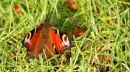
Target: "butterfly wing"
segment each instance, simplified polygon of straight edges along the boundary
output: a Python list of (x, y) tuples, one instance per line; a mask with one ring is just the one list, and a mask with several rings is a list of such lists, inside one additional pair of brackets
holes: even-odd
[(41, 25), (37, 27), (36, 30), (32, 30), (31, 33), (28, 33), (24, 40), (24, 45), (27, 49), (28, 55), (30, 55), (34, 57), (38, 55), (41, 51), (42, 43), (42, 30)]
[(58, 31), (57, 32), (57, 28), (56, 30), (53, 26), (51, 29), (51, 33), (52, 39), (56, 48), (56, 49), (59, 53), (64, 49), (64, 45), (62, 45), (62, 38), (61, 40), (60, 35)]
[(70, 43), (68, 38), (64, 33), (63, 35), (60, 31), (59, 33), (59, 30), (53, 27), (51, 29), (51, 33), (52, 39), (58, 53), (60, 53), (66, 48), (70, 47)]

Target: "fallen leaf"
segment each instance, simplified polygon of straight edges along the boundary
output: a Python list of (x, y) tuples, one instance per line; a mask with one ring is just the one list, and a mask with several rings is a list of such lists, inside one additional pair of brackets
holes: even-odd
[(74, 36), (73, 35), (76, 37), (78, 37), (84, 34), (85, 32), (81, 27), (77, 26), (70, 32), (70, 36)]
[(78, 2), (75, 0), (65, 0), (65, 2), (70, 10), (77, 10), (78, 8)]
[(17, 5), (14, 5), (14, 10), (18, 15), (20, 12), (19, 5), (15, 4)]

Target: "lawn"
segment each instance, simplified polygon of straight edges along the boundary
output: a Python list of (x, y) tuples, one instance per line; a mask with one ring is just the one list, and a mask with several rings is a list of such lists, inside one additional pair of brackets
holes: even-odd
[[(129, 15), (130, 9), (130, 1), (128, 0), (77, 0), (77, 6), (75, 10), (70, 9), (64, 1), (65, 0), (0, 0), (0, 72), (13, 72), (11, 71), (18, 72), (47, 72), (49, 71), (53, 72), (57, 71), (62, 72), (108, 72), (106, 71), (115, 72), (130, 72), (130, 44), (130, 13)], [(46, 59), (39, 55), (38, 58), (31, 59), (30, 63), (27, 60), (27, 52), (26, 48), (22, 45), (23, 40), (27, 33), (28, 33), (46, 20), (47, 19), (50, 21), (51, 25), (56, 27), (57, 28), (62, 32), (63, 32), (67, 33), (68, 37), (70, 36), (70, 32), (77, 26), (78, 26), (85, 31), (82, 35), (78, 37), (74, 36), (69, 40), (73, 43), (73, 46), (69, 49), (64, 51), (64, 52), (59, 59), (54, 58)], [(56, 65), (52, 64), (52, 60), (56, 60), (55, 59), (59, 62)], [(15, 10), (18, 9), (18, 11)]]

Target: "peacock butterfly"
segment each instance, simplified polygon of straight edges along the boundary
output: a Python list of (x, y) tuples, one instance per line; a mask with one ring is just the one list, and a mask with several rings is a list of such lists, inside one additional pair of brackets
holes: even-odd
[(40, 54), (42, 53), (45, 57), (49, 58), (53, 56), (54, 55), (59, 54), (65, 50), (63, 49), (69, 48), (70, 46), (70, 42), (67, 36), (65, 36), (67, 35), (60, 32), (59, 31), (59, 30), (53, 26), (50, 25), (49, 21), (45, 21), (44, 23), (40, 25), (35, 29), (34, 29), (29, 33), (27, 34), (23, 41), (23, 45), (27, 48), (27, 54), (32, 57), (36, 57)]

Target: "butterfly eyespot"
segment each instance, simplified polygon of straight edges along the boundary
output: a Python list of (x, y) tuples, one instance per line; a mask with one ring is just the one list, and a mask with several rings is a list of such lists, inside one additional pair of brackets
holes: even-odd
[(31, 35), (31, 33), (28, 33), (25, 38), (24, 42), (27, 43), (31, 42), (30, 41)]
[(28, 33), (26, 37), (28, 39), (32, 38), (31, 37), (31, 33)]
[(68, 47), (70, 47), (70, 43), (68, 38), (64, 33), (62, 36), (63, 45), (64, 45)]
[(63, 33), (62, 39), (63, 41), (67, 41), (68, 39), (66, 35), (64, 34)]

